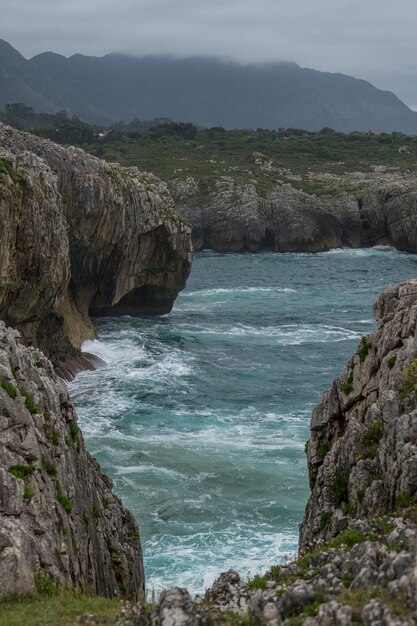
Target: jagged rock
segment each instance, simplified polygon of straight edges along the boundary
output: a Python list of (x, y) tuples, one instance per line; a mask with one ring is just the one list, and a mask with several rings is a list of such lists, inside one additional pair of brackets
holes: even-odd
[(56, 364), (78, 355), (83, 340), (94, 337), (95, 331), (89, 315), (165, 313), (169, 311), (178, 292), (183, 288), (190, 269), (191, 255), (190, 229), (177, 213), (166, 185), (153, 175), (141, 173), (137, 168), (123, 168), (115, 164), (108, 164), (73, 147), (66, 148), (0, 124), (0, 207), (2, 222), (0, 233), (0, 315), (7, 323), (19, 329), (24, 339), (47, 353)]
[(387, 513), (399, 508), (404, 500), (417, 502), (417, 420), (416, 399), (413, 390), (405, 391), (407, 367), (417, 359), (417, 280), (411, 280), (387, 291), (381, 295), (374, 307), (379, 329), (363, 339), (348, 366), (312, 413), (311, 438), (308, 445), (308, 462), (312, 493), (307, 507), (306, 518), (301, 527), (300, 545), (303, 550), (322, 539), (329, 540), (351, 521)]
[(0, 566), (0, 597), (33, 592), (57, 583), (105, 596), (123, 596), (144, 597), (144, 577), (139, 533), (135, 520), (113, 493), (111, 479), (101, 473), (97, 462), (86, 452), (82, 435), (77, 425), (77, 417), (65, 389), (54, 373), (52, 364), (39, 351), (21, 345), (18, 331), (10, 329), (0, 322)]

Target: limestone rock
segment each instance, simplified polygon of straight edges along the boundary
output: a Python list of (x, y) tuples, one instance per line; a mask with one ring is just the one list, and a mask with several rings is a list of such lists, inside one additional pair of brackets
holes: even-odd
[(109, 164), (72, 147), (66, 148), (0, 124), (0, 211), (1, 217), (0, 242), (0, 315), (7, 323), (19, 329), (24, 339), (47, 353), (56, 364), (78, 355), (83, 340), (94, 337), (95, 331), (89, 315), (156, 314), (169, 312), (177, 294), (185, 285), (191, 262), (190, 227), (178, 216), (166, 185), (151, 174), (145, 174), (134, 168), (123, 168), (115, 164)]
[(0, 597), (34, 592), (36, 588), (59, 584), (106, 596), (144, 597), (144, 577), (139, 533), (135, 520), (113, 493), (111, 479), (101, 473), (98, 464), (86, 451), (75, 412), (65, 389), (54, 373), (52, 364), (38, 351), (21, 344), (18, 332), (10, 329), (0, 323)]

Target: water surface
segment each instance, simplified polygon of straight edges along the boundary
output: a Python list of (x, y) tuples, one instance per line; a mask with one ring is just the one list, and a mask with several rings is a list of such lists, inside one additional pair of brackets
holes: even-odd
[(196, 255), (187, 289), (179, 295), (172, 314), (155, 318), (117, 318), (96, 320), (100, 341), (88, 342), (84, 348), (101, 356), (109, 364), (102, 370), (81, 373), (70, 386), (89, 448), (115, 482), (115, 489), (140, 523), (148, 587), (186, 586), (195, 591), (203, 591), (220, 572), (233, 566), (243, 575), (258, 573), (297, 550), (298, 527), (308, 495), (305, 448), (312, 408), (343, 367), (362, 335), (374, 329), (371, 305), (378, 293), (389, 285), (417, 275), (417, 257), (385, 249), (341, 250), (317, 254), (258, 254), (224, 255), (207, 252)]

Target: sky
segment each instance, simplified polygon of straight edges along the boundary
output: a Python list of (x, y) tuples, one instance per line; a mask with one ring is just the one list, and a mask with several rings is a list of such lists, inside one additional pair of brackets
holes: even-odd
[(201, 55), (217, 56), (244, 62), (294, 61), (303, 66), (325, 71), (340, 72), (368, 80), (381, 89), (393, 91), (412, 108), (417, 110), (417, 4), (415, 0), (86, 0), (1, 0), (0, 37), (9, 42), (27, 58), (44, 51), (53, 51), (68, 56), (75, 53), (100, 56), (110, 52), (123, 52), (136, 55), (167, 54), (178, 56)]

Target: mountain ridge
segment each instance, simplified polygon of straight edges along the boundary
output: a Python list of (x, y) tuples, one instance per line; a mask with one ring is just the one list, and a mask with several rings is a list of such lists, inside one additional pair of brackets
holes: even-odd
[(380, 90), (367, 81), (338, 73), (323, 72), (288, 62), (243, 65), (210, 57), (188, 57), (180, 59), (164, 56), (151, 56), (136, 57), (118, 53), (110, 53), (101, 57), (94, 57), (78, 54), (68, 57), (52, 52), (41, 53), (27, 60), (7, 42), (0, 40), (0, 106), (20, 101), (40, 111), (49, 112), (64, 108), (90, 123), (109, 124), (122, 120), (169, 117), (175, 120), (192, 122), (202, 126), (221, 126), (227, 128), (269, 128), (292, 127), (316, 130), (327, 126), (343, 131), (379, 129), (386, 131), (417, 133), (417, 113), (411, 110), (393, 92)]

